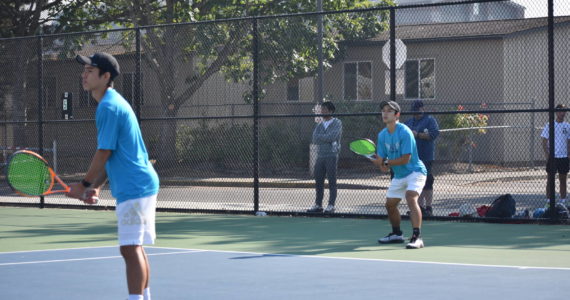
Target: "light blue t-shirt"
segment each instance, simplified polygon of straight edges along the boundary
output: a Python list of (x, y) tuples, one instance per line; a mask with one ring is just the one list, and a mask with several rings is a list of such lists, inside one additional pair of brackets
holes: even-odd
[(391, 160), (397, 159), (406, 154), (411, 154), (410, 161), (404, 165), (393, 166), (391, 167), (394, 173), (394, 178), (404, 178), (413, 172), (419, 172), (427, 176), (427, 171), (424, 164), (419, 158), (415, 141), (412, 131), (405, 125), (398, 122), (396, 125), (394, 133), (392, 135), (386, 127), (378, 134), (377, 151), (377, 155), (383, 158), (387, 158)]
[(98, 144), (98, 149), (113, 151), (105, 166), (113, 197), (117, 198), (117, 204), (127, 200), (150, 196), (158, 193), (159, 187), (159, 181), (158, 176), (149, 160), (148, 155), (136, 117), (129, 103), (114, 89), (109, 87), (98, 105), (96, 112), (96, 121)]

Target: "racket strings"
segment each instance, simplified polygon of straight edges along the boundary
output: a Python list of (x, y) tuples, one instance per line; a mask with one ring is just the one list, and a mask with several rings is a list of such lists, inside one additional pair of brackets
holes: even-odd
[(48, 191), (52, 185), (52, 177), (48, 166), (40, 159), (31, 155), (21, 153), (12, 157), (9, 163), (7, 171), (7, 179), (12, 188), (21, 193), (28, 195), (41, 195)]
[(374, 143), (372, 141), (365, 139), (362, 139), (351, 142), (349, 146), (351, 150), (352, 151), (358, 154), (363, 155), (370, 155), (376, 152), (376, 148)]

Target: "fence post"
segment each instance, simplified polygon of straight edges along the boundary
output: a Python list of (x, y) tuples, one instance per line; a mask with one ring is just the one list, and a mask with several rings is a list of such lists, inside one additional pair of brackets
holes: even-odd
[(472, 173), (474, 172), (473, 163), (473, 132), (471, 129), (469, 133), (468, 142), (469, 142), (467, 146), (468, 148), (468, 170), (466, 170), (470, 173)]
[(54, 171), (57, 175), (58, 172), (57, 167), (57, 143), (55, 139), (54, 139), (52, 143), (52, 147), (51, 152), (52, 150), (53, 161)]
[[(554, 130), (555, 84), (554, 79), (555, 79), (554, 56), (554, 7), (553, 0), (548, 0), (548, 74), (549, 88), (548, 90), (549, 96), (549, 158), (552, 162), (554, 160), (555, 134)], [(557, 220), (557, 214), (555, 212), (555, 172), (548, 172), (549, 191), (550, 197), (549, 201), (551, 210), (551, 220)]]
[(258, 43), (258, 19), (253, 17), (253, 26), (252, 30), (253, 38), (253, 89), (252, 93), (253, 101), (253, 163), (254, 205), (254, 215), (259, 211), (259, 122), (258, 83), (259, 54)]
[(318, 72), (317, 93), (317, 103), (321, 103), (324, 101), (323, 96), (323, 87), (324, 83), (323, 72), (323, 31), (323, 23), (322, 4), (322, 0), (317, 0), (317, 11), (322, 14), (319, 14), (317, 19), (318, 33), (317, 43), (318, 43), (317, 47), (318, 57)]
[[(43, 78), (44, 74), (43, 65), (43, 36), (39, 34), (37, 42), (37, 65), (38, 87), (37, 93), (38, 99), (37, 103), (38, 111), (38, 117), (37, 121), (38, 125), (38, 150), (39, 154), (43, 156), (43, 98), (44, 100), (43, 93), (44, 85)], [(40, 202), (39, 207), (44, 209), (45, 203), (44, 196), (40, 196)]]
[(134, 85), (134, 100), (136, 117), (140, 125), (141, 113), (141, 77), (142, 79), (141, 72), (141, 45), (140, 28), (136, 26), (135, 30), (136, 40), (135, 38), (136, 44), (135, 72)]
[(390, 90), (390, 101), (396, 101), (396, 50), (395, 39), (396, 33), (395, 26), (396, 28), (395, 14), (396, 10), (393, 6), (390, 9), (390, 85), (391, 83)]
[[(535, 112), (532, 112), (531, 115), (530, 137), (530, 152), (531, 158), (530, 156), (531, 165), (531, 169), (535, 169), (536, 164), (535, 163), (535, 136), (536, 132), (535, 125)], [(536, 101), (534, 98), (531, 103), (531, 107), (534, 111), (535, 107), (535, 103)]]

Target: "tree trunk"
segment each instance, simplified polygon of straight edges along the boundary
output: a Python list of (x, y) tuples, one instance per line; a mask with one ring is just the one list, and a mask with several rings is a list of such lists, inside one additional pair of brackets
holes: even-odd
[[(157, 167), (164, 169), (170, 168), (176, 165), (177, 161), (176, 142), (177, 121), (174, 119), (170, 120), (161, 121), (160, 138), (159, 138)], [(177, 116), (179, 106), (175, 104), (162, 105), (164, 106), (163, 117), (168, 118), (173, 118)], [(163, 95), (164, 99), (169, 99), (164, 95)]]

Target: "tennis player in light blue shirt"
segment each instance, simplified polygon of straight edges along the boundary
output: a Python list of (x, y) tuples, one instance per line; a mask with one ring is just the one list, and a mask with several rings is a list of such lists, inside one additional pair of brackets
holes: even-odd
[(105, 165), (113, 197), (117, 198), (117, 204), (130, 200), (150, 196), (158, 193), (159, 184), (158, 177), (148, 159), (148, 155), (136, 117), (130, 105), (116, 90), (109, 88), (99, 103), (96, 112), (96, 123), (98, 134), (98, 149), (112, 150), (113, 154), (109, 158)]
[(405, 239), (403, 233), (400, 228), (401, 216), (398, 209), (399, 202), (405, 198), (410, 209), (410, 217), (413, 229), (412, 235), (409, 242), (406, 246), (407, 249), (414, 249), (423, 248), (424, 244), (421, 235), (421, 228), (422, 214), (417, 201), (426, 181), (427, 170), (419, 158), (414, 136), (411, 130), (399, 121), (401, 110), (399, 104), (393, 101), (381, 103), (382, 120), (387, 125), (378, 135), (376, 158), (372, 162), (384, 172), (393, 171), (394, 175), (387, 192), (386, 207), (393, 231), (377, 241), (382, 244), (389, 243), (403, 243)]
[(83, 89), (90, 92), (92, 96), (98, 103), (96, 114), (96, 121), (98, 146), (84, 179), (79, 183), (71, 184), (67, 196), (79, 199), (88, 204), (94, 204), (105, 181), (109, 178), (112, 195), (117, 199), (116, 210), (120, 251), (125, 261), (129, 300), (151, 300), (149, 285), (150, 273), (149, 261), (142, 244), (153, 244), (156, 236), (155, 229), (155, 215), (159, 181), (157, 174), (149, 160), (137, 119), (130, 105), (113, 87), (113, 81), (120, 73), (120, 68), (116, 59), (111, 54), (100, 52), (89, 57), (77, 55), (76, 60), (83, 65), (82, 82)]

